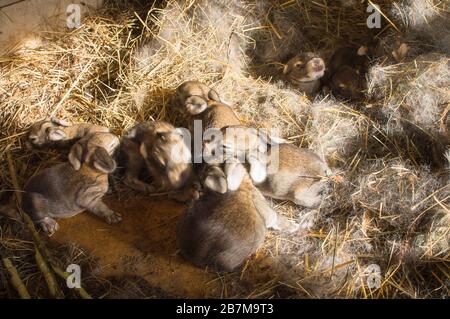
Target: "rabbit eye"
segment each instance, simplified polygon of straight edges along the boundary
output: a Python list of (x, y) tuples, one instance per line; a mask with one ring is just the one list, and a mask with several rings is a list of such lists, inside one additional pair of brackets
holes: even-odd
[(166, 141), (166, 138), (165, 133), (161, 132), (157, 132), (156, 134), (158, 138), (162, 140), (162, 141)]
[(294, 66), (297, 67), (297, 68), (302, 66), (303, 64), (303, 62), (301, 61), (299, 61), (295, 63)]

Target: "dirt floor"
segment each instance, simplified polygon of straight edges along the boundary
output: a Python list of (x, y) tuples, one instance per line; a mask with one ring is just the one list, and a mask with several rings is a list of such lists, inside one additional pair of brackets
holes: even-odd
[(92, 214), (84, 213), (74, 217), (60, 221), (60, 230), (51, 239), (59, 244), (77, 244), (98, 260), (100, 267), (100, 277), (142, 276), (151, 286), (160, 287), (167, 295), (184, 296), (191, 298), (201, 298), (216, 293), (217, 286), (207, 283), (215, 278), (205, 270), (195, 268), (187, 263), (177, 254), (176, 235), (176, 225), (179, 215), (183, 212), (184, 206), (160, 197), (152, 199), (138, 198), (120, 200), (116, 198), (110, 198), (107, 202), (112, 209), (122, 214), (123, 220), (119, 225), (109, 225)]
[[(126, 199), (110, 198), (106, 200), (109, 207), (122, 214), (123, 222), (117, 225), (109, 225), (90, 213), (83, 213), (71, 218), (59, 221), (60, 230), (51, 237), (50, 241), (57, 244), (77, 244), (98, 261), (100, 270), (98, 276), (106, 279), (114, 277), (119, 278), (130, 276), (138, 276), (145, 280), (151, 287), (158, 287), (157, 297), (181, 297), (190, 298), (223, 297), (226, 287), (218, 274), (192, 266), (177, 253), (176, 232), (177, 221), (185, 206), (162, 197), (146, 198), (141, 196)], [(240, 279), (253, 283), (266, 280), (261, 273), (264, 263), (259, 262), (251, 270), (245, 273), (245, 278)], [(262, 256), (256, 256), (253, 260), (262, 258), (267, 259)]]

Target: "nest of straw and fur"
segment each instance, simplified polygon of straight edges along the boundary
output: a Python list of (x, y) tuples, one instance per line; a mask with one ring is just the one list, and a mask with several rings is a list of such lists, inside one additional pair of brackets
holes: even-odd
[[(170, 0), (157, 6), (142, 8), (110, 2), (94, 16), (86, 18), (82, 26), (75, 30), (32, 38), (0, 60), (0, 155), (1, 193), (8, 194), (13, 188), (6, 154), (14, 158), (14, 169), (22, 185), (37, 170), (58, 160), (58, 154), (24, 151), (22, 136), (30, 124), (51, 114), (75, 122), (86, 121), (111, 127), (119, 134), (137, 122), (162, 119), (183, 126), (184, 118), (171, 107), (174, 89), (184, 80), (197, 79), (211, 85), (237, 112), (245, 125), (278, 129), (279, 133), (296, 145), (311, 148), (327, 161), (339, 177), (318, 209), (309, 210), (284, 202), (272, 202), (277, 211), (300, 222), (304, 230), (302, 237), (270, 233), (262, 251), (271, 257), (274, 276), (264, 285), (240, 284), (241, 273), (232, 273), (220, 279), (229, 284), (226, 297), (318, 297), (412, 298), (449, 297), (449, 252), (448, 248), (449, 214), (449, 108), (450, 102), (449, 35), (450, 24), (448, 3), (430, 0), (378, 1), (383, 17), (383, 28), (370, 31), (365, 27), (367, 2), (363, 1), (242, 1), (200, 0), (187, 2)], [(351, 103), (324, 96), (311, 100), (277, 79), (276, 75), (288, 58), (300, 50), (318, 50), (326, 56), (342, 43), (365, 44), (369, 38), (378, 40), (382, 49), (371, 64), (366, 100)], [(13, 257), (19, 271), (36, 296), (42, 295), (40, 284), (43, 280), (33, 263), (33, 242), (20, 225), (0, 217), (0, 253)], [(55, 253), (60, 260), (76, 261), (88, 269), (96, 268), (87, 255), (76, 247), (59, 247)], [(367, 284), (371, 264), (380, 268), (380, 286), (375, 288)], [(0, 267), (0, 296), (14, 296), (7, 284), (5, 270)], [(399, 61), (393, 54), (401, 42), (409, 46), (408, 54)], [(88, 283), (93, 287), (109, 285), (93, 275)]]

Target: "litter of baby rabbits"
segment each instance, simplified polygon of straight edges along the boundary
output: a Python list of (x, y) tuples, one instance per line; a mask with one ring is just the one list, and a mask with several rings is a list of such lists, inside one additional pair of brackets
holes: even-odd
[[(332, 181), (317, 207), (305, 208), (288, 201), (268, 200), (276, 213), (300, 225), (299, 232), (286, 233), (268, 230), (263, 245), (240, 268), (228, 274), (194, 268), (177, 255), (176, 226), (186, 206), (167, 199), (167, 195), (136, 196), (120, 179), (121, 167), (112, 176), (112, 194), (106, 195), (106, 204), (122, 215), (122, 224), (109, 225), (85, 213), (60, 223), (59, 231), (47, 240), (41, 233), (38, 249), (45, 245), (51, 256), (43, 255), (50, 267), (65, 271), (67, 264), (79, 264), (83, 271), (83, 289), (93, 297), (188, 297), (299, 298), (440, 298), (449, 296), (449, 147), (450, 74), (449, 53), (449, 6), (445, 1), (421, 0), (378, 1), (382, 27), (371, 30), (366, 27), (367, 5), (360, 1), (229, 1), (215, 0), (181, 1), (173, 0), (142, 7), (134, 1), (116, 1), (110, 0), (94, 16), (84, 17), (82, 25), (76, 29), (42, 34), (26, 39), (0, 61), (0, 201), (2, 205), (36, 173), (67, 160), (57, 150), (28, 149), (25, 144), (26, 132), (32, 124), (51, 116), (72, 123), (89, 123), (108, 128), (119, 137), (141, 122), (165, 121), (176, 127), (186, 127), (187, 117), (176, 104), (176, 88), (186, 80), (198, 80), (213, 89), (223, 103), (230, 105), (243, 125), (275, 131), (294, 146), (312, 149), (333, 171)], [(347, 64), (345, 74), (358, 75), (358, 94), (352, 99), (336, 91), (342, 83), (338, 76), (334, 89), (308, 97), (283, 77), (284, 65), (301, 51), (319, 53), (326, 65), (336, 49), (349, 46), (361, 54), (368, 50), (369, 65), (366, 71)], [(46, 280), (36, 262), (35, 239), (20, 221), (20, 216), (8, 214), (12, 219), (0, 214), (0, 256), (12, 263), (32, 297), (51, 297)], [(3, 261), (0, 265), (0, 298), (18, 296)], [(67, 297), (78, 298), (87, 296), (65, 288), (65, 281), (57, 274), (56, 280)]]

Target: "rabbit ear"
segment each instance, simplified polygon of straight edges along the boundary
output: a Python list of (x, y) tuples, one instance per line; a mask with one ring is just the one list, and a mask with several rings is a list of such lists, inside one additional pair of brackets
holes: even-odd
[(228, 189), (234, 191), (238, 189), (243, 180), (246, 173), (245, 167), (242, 164), (238, 163), (227, 163), (229, 164), (225, 164), (225, 173), (227, 177), (227, 183)]
[(114, 160), (103, 147), (97, 147), (94, 152), (93, 157), (93, 166), (98, 170), (104, 173), (109, 173), (113, 172), (116, 168), (116, 163)]
[(262, 182), (266, 179), (267, 175), (267, 169), (266, 164), (259, 160), (250, 158), (249, 160), (250, 164), (250, 175), (253, 181), (257, 184), (258, 184)]
[(145, 144), (146, 143), (141, 143), (139, 150), (141, 155), (142, 155), (144, 159), (146, 159), (150, 156), (148, 156), (147, 148)]
[(69, 127), (70, 125), (67, 121), (60, 119), (59, 119), (55, 117), (51, 117), (50, 120), (53, 123), (57, 125), (65, 127)]
[(222, 176), (212, 175), (208, 175), (205, 180), (204, 182), (204, 186), (209, 189), (222, 194), (226, 193), (228, 188), (226, 179)]
[(362, 46), (358, 48), (357, 53), (358, 56), (363, 56), (368, 54), (368, 47), (366, 46)]
[(287, 74), (291, 71), (291, 67), (289, 63), (285, 65), (283, 69), (283, 74)]
[(64, 131), (58, 128), (49, 128), (48, 137), (50, 141), (58, 141), (62, 140), (66, 138), (66, 135)]
[(188, 98), (187, 98), (185, 102), (185, 107), (186, 105), (187, 110), (190, 114), (195, 115), (202, 113), (207, 107), (207, 101), (201, 97), (197, 96), (192, 96)]
[(284, 144), (289, 142), (285, 139), (272, 135), (268, 134), (266, 131), (262, 130), (261, 129), (261, 133), (259, 135), (264, 143), (271, 145)]
[(68, 156), (69, 161), (75, 170), (79, 170), (81, 167), (82, 158), (83, 154), (83, 148), (81, 144), (77, 143), (73, 145)]
[(208, 94), (208, 98), (215, 101), (220, 102), (221, 102), (220, 98), (218, 94), (214, 89), (210, 89), (209, 93)]
[(283, 69), (283, 74), (285, 74), (285, 75), (291, 72), (294, 67), (296, 63), (297, 62), (299, 61), (298, 57), (299, 57), (297, 54), (296, 56), (289, 60), (285, 65)]

